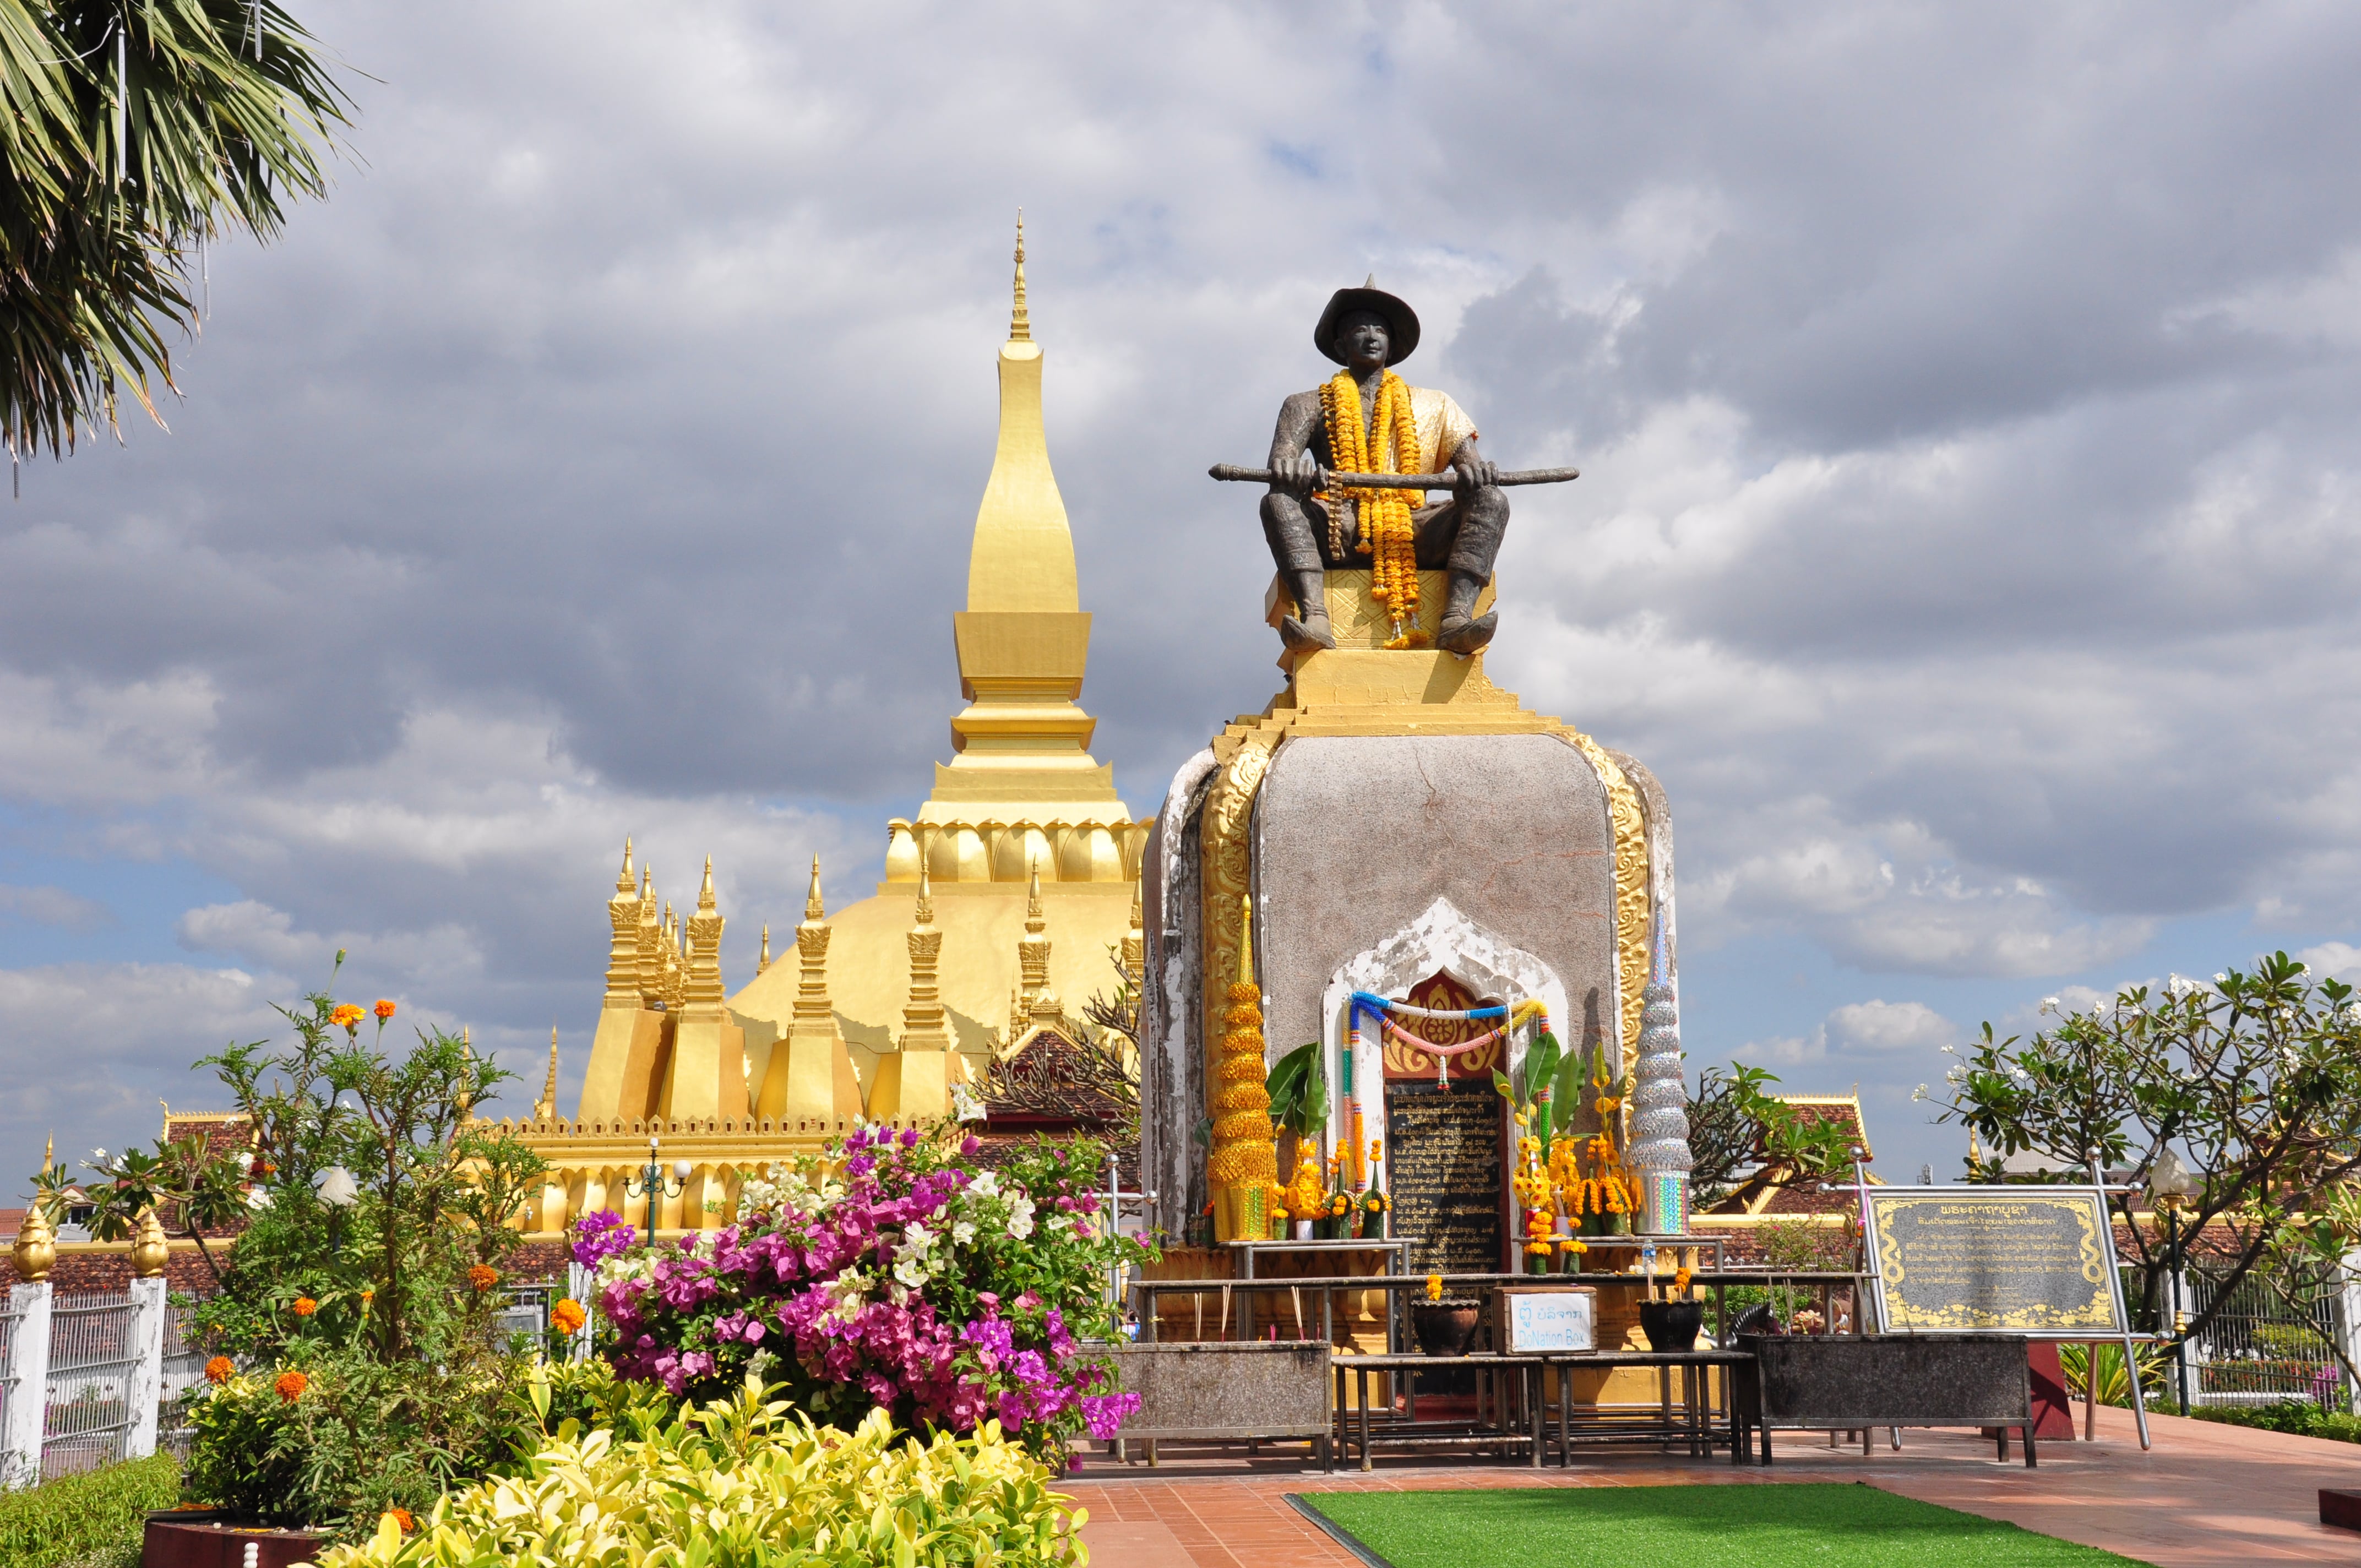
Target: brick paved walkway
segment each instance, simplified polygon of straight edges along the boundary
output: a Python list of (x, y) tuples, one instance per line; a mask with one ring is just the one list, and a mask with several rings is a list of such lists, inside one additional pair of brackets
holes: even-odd
[(2037, 1470), (1993, 1463), (1993, 1445), (1967, 1432), (1905, 1431), (1900, 1454), (1880, 1442), (1867, 1460), (1857, 1448), (1832, 1452), (1805, 1433), (1781, 1433), (1774, 1442), (1779, 1462), (1770, 1468), (1641, 1456), (1604, 1458), (1570, 1472), (1383, 1461), (1373, 1475), (1304, 1474), (1300, 1460), (1217, 1461), (1120, 1467), (1094, 1454), (1068, 1488), (1091, 1514), (1084, 1531), (1095, 1568), (1352, 1568), (1356, 1562), (1282, 1500), (1287, 1492), (1698, 1483), (1755, 1485), (1806, 1480), (1863, 1480), (1894, 1492), (2120, 1552), (2163, 1568), (2305, 1563), (2361, 1564), (2361, 1535), (2319, 1525), (2316, 1493), (2321, 1486), (2361, 1486), (2361, 1446), (2154, 1416), (2155, 1449), (2140, 1452), (2128, 1411), (2101, 1410), (2098, 1442), (2044, 1443)]

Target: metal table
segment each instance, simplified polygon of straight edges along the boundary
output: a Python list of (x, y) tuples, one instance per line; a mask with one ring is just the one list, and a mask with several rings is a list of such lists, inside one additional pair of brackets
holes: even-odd
[[(1557, 1436), (1561, 1466), (1570, 1466), (1577, 1435), (1602, 1442), (1650, 1438), (1686, 1443), (1692, 1457), (1705, 1457), (1718, 1442), (1729, 1444), (1732, 1464), (1741, 1463), (1760, 1418), (1756, 1357), (1749, 1351), (1710, 1349), (1684, 1352), (1622, 1350), (1546, 1354), (1534, 1358), (1543, 1365), (1558, 1369)], [(1660, 1416), (1656, 1422), (1599, 1418), (1587, 1424), (1588, 1431), (1576, 1431), (1568, 1374), (1575, 1369), (1650, 1366), (1660, 1368)], [(1708, 1376), (1714, 1367), (1723, 1368), (1723, 1431), (1717, 1433)], [(1680, 1416), (1675, 1418), (1671, 1385), (1674, 1371), (1682, 1376)], [(1546, 1382), (1536, 1373), (1536, 1411), (1545, 1411)]]
[[(1330, 1452), (1350, 1451), (1357, 1440), (1360, 1470), (1369, 1471), (1373, 1443), (1406, 1448), (1513, 1444), (1526, 1447), (1530, 1466), (1540, 1467), (1544, 1442), (1539, 1377), (1543, 1357), (1479, 1354), (1453, 1356), (1392, 1354), (1337, 1356), (1333, 1363), (1335, 1377), (1335, 1439)], [(1406, 1410), (1399, 1420), (1389, 1409), (1380, 1419), (1371, 1419), (1369, 1381), (1371, 1373), (1410, 1373), (1472, 1368), (1477, 1375), (1477, 1408), (1470, 1421), (1418, 1421), (1414, 1385), (1405, 1378)], [(1356, 1378), (1357, 1399), (1348, 1402), (1345, 1390), (1348, 1373)]]
[[(1350, 1254), (1371, 1253), (1390, 1255), (1389, 1275), (1398, 1277), (1407, 1272), (1407, 1249), (1420, 1242), (1420, 1238), (1390, 1237), (1387, 1238), (1348, 1238), (1323, 1240), (1236, 1240), (1225, 1244), (1239, 1258), (1242, 1283), (1257, 1280), (1257, 1257), (1262, 1254)], [(1387, 1343), (1396, 1348), (1406, 1343), (1398, 1324), (1399, 1304), (1389, 1294), (1388, 1304)], [(1247, 1331), (1246, 1303), (1241, 1300), (1238, 1331), (1242, 1338)]]

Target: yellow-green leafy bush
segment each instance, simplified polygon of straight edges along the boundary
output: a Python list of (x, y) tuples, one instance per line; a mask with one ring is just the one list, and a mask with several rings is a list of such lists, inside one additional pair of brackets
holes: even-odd
[(938, 1433), (930, 1442), (898, 1436), (881, 1410), (850, 1432), (815, 1426), (783, 1402), (765, 1403), (751, 1386), (732, 1399), (714, 1401), (635, 1440), (564, 1421), (518, 1474), (445, 1497), (410, 1535), (389, 1515), (369, 1541), (324, 1553), (322, 1568), (488, 1568), (562, 1563), (581, 1568), (952, 1568), (1087, 1563), (1078, 1531), (1085, 1515), (1051, 1488), (1052, 1473), (990, 1421), (967, 1438)]

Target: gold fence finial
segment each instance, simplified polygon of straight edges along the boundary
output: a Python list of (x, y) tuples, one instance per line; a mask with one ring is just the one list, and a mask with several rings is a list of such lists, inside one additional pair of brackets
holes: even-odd
[(1025, 271), (1024, 225), (1021, 206), (1017, 214), (1016, 237), (1010, 337), (1010, 341), (1030, 341), (1029, 323)]

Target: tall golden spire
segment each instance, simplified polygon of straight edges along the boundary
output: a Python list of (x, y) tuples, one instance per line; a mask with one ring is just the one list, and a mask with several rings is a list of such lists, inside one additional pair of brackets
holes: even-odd
[(1024, 268), (1025, 258), (1023, 216), (1021, 206), (1017, 212), (1012, 313), (1009, 340), (1013, 342), (1030, 342), (1029, 323)]
[(1081, 610), (1072, 535), (1046, 445), (1041, 402), (1043, 350), (1030, 336), (1020, 233), (1010, 335), (998, 353), (1000, 418), (995, 455), (972, 532), (966, 609), (953, 618), (962, 693), (972, 705), (951, 720), (956, 760), (937, 769), (934, 791), (918, 817), (920, 824), (974, 822), (980, 803), (994, 802), (1003, 821), (1044, 817), (1071, 802), (1119, 809), (1111, 771), (1087, 752), (1095, 723), (1077, 704), (1087, 665), (1091, 617)]
[(816, 852), (813, 857), (811, 876), (805, 910), (806, 921), (815, 923), (821, 921), (825, 913), (820, 877), (820, 858)]
[(906, 938), (910, 968), (909, 986), (904, 1014), (902, 1050), (946, 1050), (950, 1047), (944, 1009), (939, 999), (938, 970), (943, 933), (934, 926), (930, 878), (923, 864), (912, 927)]
[(635, 885), (632, 872), (632, 839), (627, 835), (616, 891), (619, 895), (628, 895), (633, 893)]

